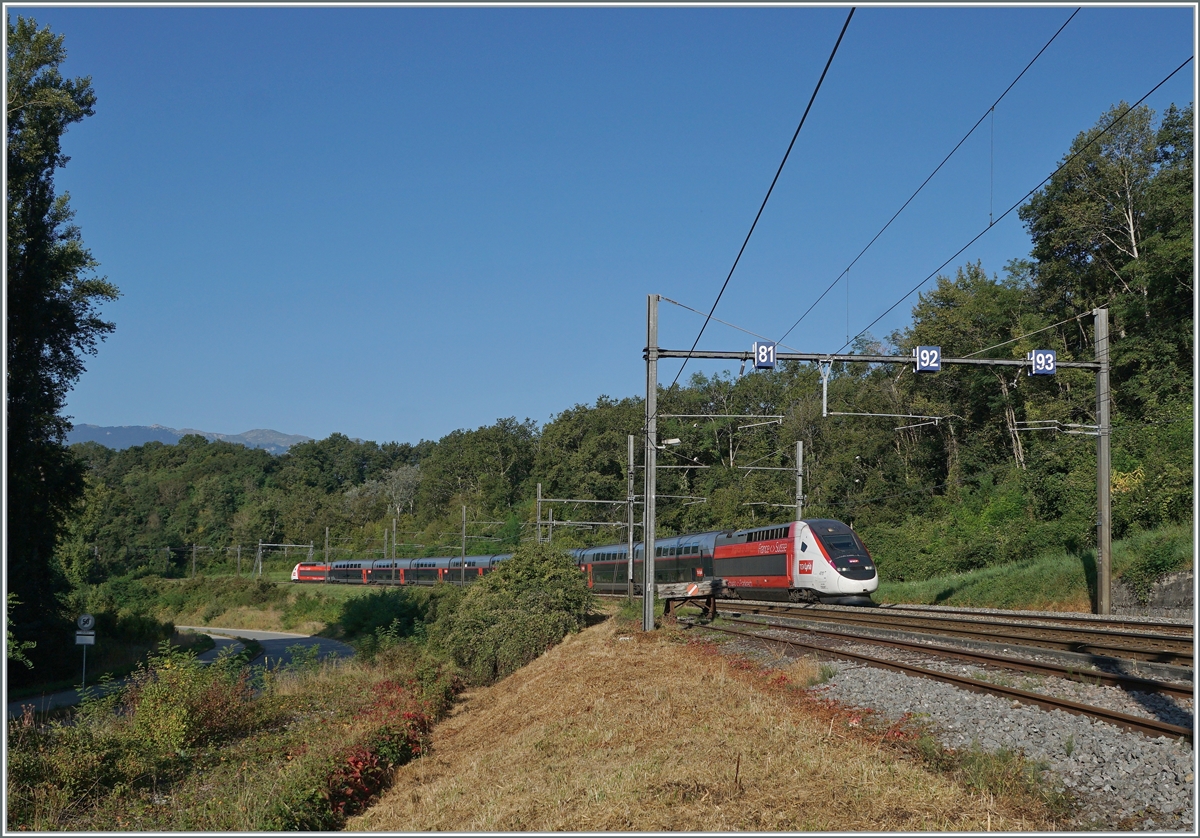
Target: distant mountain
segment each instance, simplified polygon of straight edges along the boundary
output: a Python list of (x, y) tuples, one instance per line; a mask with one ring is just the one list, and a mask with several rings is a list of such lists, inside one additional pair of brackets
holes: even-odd
[(194, 429), (175, 429), (159, 425), (143, 426), (101, 426), (86, 424), (77, 424), (67, 435), (68, 445), (78, 442), (93, 441), (111, 449), (119, 450), (153, 441), (171, 444), (177, 443), (184, 435), (197, 434), (211, 441), (220, 440), (266, 450), (274, 454), (283, 454), (293, 445), (313, 440), (309, 436), (291, 435), (268, 429), (254, 429), (241, 434), (222, 434)]

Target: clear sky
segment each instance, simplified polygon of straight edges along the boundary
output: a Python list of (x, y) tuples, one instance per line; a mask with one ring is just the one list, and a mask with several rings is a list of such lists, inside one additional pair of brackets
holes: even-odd
[[(102, 310), (117, 325), (68, 399), (76, 423), (191, 427), (225, 434), (264, 428), (322, 438), (334, 432), (377, 441), (417, 442), (512, 415), (542, 422), (580, 402), (643, 394), (646, 295), (656, 292), (707, 313), (732, 265), (839, 33), (850, 7), (696, 8), (8, 7), (66, 36), (66, 76), (92, 76), (97, 114), (70, 129), (57, 188), (69, 191), (85, 242), (123, 296)], [(1071, 14), (1071, 6), (859, 7), (716, 317), (770, 337), (780, 337), (838, 276)], [(1195, 51), (1194, 11), (1181, 6), (1086, 6), (899, 219), (825, 299), (785, 341), (796, 352), (833, 352), (865, 327), (1057, 167), (1072, 140), (1117, 102), (1138, 100)], [(1029, 252), (1029, 239), (1014, 211), (944, 270), (979, 259), (990, 274)], [(690, 348), (703, 318), (676, 306), (661, 306), (660, 346)], [(1194, 62), (1146, 101), (1156, 112), (1194, 100)], [(747, 350), (753, 337), (712, 323), (701, 348)], [(914, 295), (870, 329), (879, 338), (909, 324)], [(679, 362), (663, 362), (659, 380), (670, 382)], [(715, 372), (719, 363), (692, 361), (687, 369)]]

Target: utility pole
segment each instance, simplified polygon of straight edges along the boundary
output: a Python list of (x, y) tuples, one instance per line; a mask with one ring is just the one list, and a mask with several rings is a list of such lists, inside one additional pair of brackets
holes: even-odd
[(539, 481), (537, 485), (537, 501), (536, 505), (537, 529), (536, 539), (538, 544), (542, 542), (541, 508), (542, 490), (542, 485)]
[(465, 561), (466, 539), (466, 506), (462, 505), (462, 545), (460, 567), (460, 585), (465, 585)]
[(240, 544), (237, 547), (237, 575), (240, 579), (241, 567), (241, 549)]
[(395, 560), (397, 556), (396, 537), (396, 528), (397, 522), (395, 517), (393, 517), (392, 526), (392, 552), (391, 559)]
[(192, 549), (191, 576), (193, 578), (195, 578), (196, 572), (196, 546), (193, 542)]
[(1108, 332), (1108, 311), (1105, 307), (1093, 310), (1095, 318), (1095, 353), (1099, 368), (1097, 376), (1097, 487), (1098, 505), (1097, 528), (1097, 613), (1101, 615), (1111, 615), (1111, 429), (1109, 376), (1110, 370)]
[(659, 296), (651, 293), (648, 298), (646, 369), (645, 475), (643, 534), (644, 550), (643, 573), (643, 631), (654, 630), (654, 564), (656, 539), (655, 520), (657, 421), (658, 306)]
[(635, 465), (634, 461), (635, 451), (635, 435), (629, 434), (628, 440), (627, 497), (627, 598), (631, 601), (633, 596), (634, 574), (634, 493)]
[(798, 522), (803, 519), (803, 441), (797, 441), (796, 446), (796, 518)]
[(328, 564), (329, 560), (329, 528), (327, 525), (325, 528), (324, 564)]

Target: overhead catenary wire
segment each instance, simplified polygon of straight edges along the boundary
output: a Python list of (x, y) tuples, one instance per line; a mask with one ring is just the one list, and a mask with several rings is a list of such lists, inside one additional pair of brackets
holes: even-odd
[(1086, 316), (1090, 315), (1090, 312), (1083, 312), (1046, 327), (1029, 332), (1008, 340), (963, 356), (969, 358), (976, 356), (1038, 334), (1053, 329), (1070, 322), (1076, 321)]
[[(785, 333), (776, 343), (781, 343), (807, 316), (850, 270), (854, 265), (873, 245), (957, 151), (976, 130), (993, 113), (996, 107), (1052, 43), (1080, 10), (1075, 10), (987, 110), (913, 193), (840, 274), (821, 294), (817, 299)], [(989, 205), (989, 225), (993, 223)], [(846, 346), (851, 342), (847, 335)]]
[[(693, 344), (692, 349), (694, 351), (721, 299), (744, 252), (792, 150), (830, 67), (855, 11), (852, 6), (797, 127), (752, 224), (710, 311)], [(687, 364), (686, 357), (668, 390), (674, 387)]]
[[(1026, 200), (1130, 114), (1149, 97), (1187, 65), (1193, 61), (1194, 56), (1190, 56), (1136, 102), (1130, 106), (1030, 190), (1026, 193), (997, 218), (996, 223), (1002, 220), (1022, 205)], [(944, 268), (993, 228), (996, 224), (992, 223), (987, 226), (946, 260), (855, 335), (855, 338), (862, 336), (872, 327), (938, 274)], [(833, 354), (837, 354), (851, 344), (849, 340)]]

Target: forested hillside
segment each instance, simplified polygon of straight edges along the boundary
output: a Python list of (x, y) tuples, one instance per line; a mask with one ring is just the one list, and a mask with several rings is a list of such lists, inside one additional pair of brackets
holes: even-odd
[[(1095, 423), (1096, 381), (1089, 371), (1061, 369), (1056, 376), (1032, 377), (997, 367), (945, 367), (940, 374), (916, 377), (908, 365), (835, 364), (827, 393), (830, 412), (938, 416), (937, 422), (857, 416), (822, 416), (820, 371), (811, 364), (782, 364), (776, 371), (691, 377), (687, 384), (659, 392), (661, 414), (781, 414), (779, 422), (732, 419), (661, 419), (660, 437), (680, 439), (661, 454), (658, 478), (660, 534), (787, 521), (795, 514), (795, 441), (805, 443), (805, 517), (829, 516), (850, 522), (864, 536), (885, 580), (914, 579), (1012, 561), (1049, 549), (1087, 550), (1095, 541), (1095, 437), (1019, 430), (1021, 422), (1043, 419), (1085, 425)], [(461, 508), (467, 506), (469, 553), (500, 552), (534, 537), (536, 484), (547, 498), (625, 499), (627, 435), (638, 433), (644, 421), (642, 399), (602, 397), (564, 410), (544, 425), (512, 418), (416, 444), (356, 442), (342, 435), (297, 445), (281, 456), (197, 436), (114, 451), (89, 442), (72, 447), (86, 464), (86, 494), (60, 540), (56, 558), (75, 588), (131, 572), (186, 573), (196, 544), (201, 567), (232, 566), (237, 544), (247, 561), (258, 542), (313, 544), (322, 556), (328, 531), (333, 557), (414, 556), (456, 553), (461, 542)], [(1032, 238), (1031, 254), (1001, 267), (966, 263), (918, 298), (909, 327), (881, 339), (859, 338), (856, 354), (909, 354), (916, 345), (939, 345), (947, 357), (1021, 358), (1034, 347), (1055, 349), (1060, 360), (1094, 360), (1092, 309), (1110, 309), (1113, 412), (1113, 535), (1191, 520), (1193, 472), (1192, 108), (1170, 109), (1160, 118), (1139, 108), (1101, 136), (1123, 104), (1078, 137), (1064, 158), (1071, 160), (1021, 211)], [(564, 520), (622, 522), (624, 507), (554, 505), (554, 543), (576, 545), (624, 540), (620, 527), (571, 527)]]

